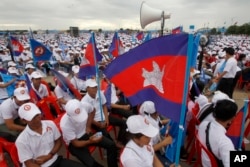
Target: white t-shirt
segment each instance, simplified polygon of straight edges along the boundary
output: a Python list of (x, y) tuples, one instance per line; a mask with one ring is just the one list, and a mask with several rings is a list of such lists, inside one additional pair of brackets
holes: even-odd
[[(95, 99), (94, 99), (91, 97), (90, 97), (88, 93), (82, 98), (81, 102), (86, 102), (92, 105), (92, 107), (93, 105), (96, 111), (94, 119), (96, 121), (104, 121), (105, 119), (104, 113), (101, 109), (100, 107), (103, 107), (101, 106), (106, 104), (106, 99), (103, 93), (104, 92), (100, 92), (101, 98), (102, 99), (100, 99), (98, 95), (98, 91)], [(100, 105), (100, 100), (101, 100), (101, 104)]]
[[(37, 134), (39, 133), (32, 131), (27, 125), (26, 128), (21, 133), (18, 137), (15, 143), (17, 147), (19, 160), (22, 164), (23, 162), (23, 167), (25, 167), (25, 166), (24, 162), (30, 159), (35, 159), (40, 156), (43, 155), (48, 155), (51, 151), (53, 148), (55, 144), (55, 140), (56, 140), (61, 136), (59, 131), (53, 121), (45, 120), (46, 121), (42, 121), (42, 134)], [(48, 160), (48, 161), (41, 165), (41, 167), (47, 167), (51, 165), (51, 164), (55, 162), (58, 156), (59, 155), (55, 154), (52, 159)]]
[(222, 77), (225, 78), (234, 78), (237, 71), (237, 62), (235, 58), (233, 57), (232, 57), (228, 59), (226, 63), (225, 67), (223, 71), (227, 71), (227, 73)]
[[(230, 151), (231, 151), (235, 150), (232, 141), (225, 135), (226, 133), (226, 129), (220, 124), (217, 121), (213, 120), (215, 121), (211, 121), (211, 123), (209, 131), (209, 141), (212, 151), (217, 158), (223, 161), (224, 167), (229, 167), (230, 165)], [(206, 144), (206, 135), (205, 131), (209, 122), (207, 121), (202, 121), (202, 122), (199, 126), (198, 135), (201, 141), (205, 146)], [(208, 157), (205, 153), (206, 152), (202, 152), (202, 163), (204, 167), (209, 167), (211, 166), (210, 161)]]
[(80, 91), (83, 90), (85, 91), (86, 90), (86, 86), (85, 81), (74, 76), (73, 79), (72, 77), (70, 81), (76, 89)]
[(47, 87), (43, 84), (41, 83), (38, 90), (35, 89), (33, 83), (31, 83), (31, 85), (33, 89), (37, 94), (38, 95), (39, 95), (41, 99), (47, 96), (48, 96), (48, 92)]
[(4, 120), (6, 119), (10, 119), (12, 118), (13, 120), (19, 117), (18, 112), (18, 110), (19, 106), (15, 103), (14, 99), (10, 98), (2, 102), (2, 104), (0, 106), (0, 124), (4, 124)]
[(153, 167), (154, 151), (154, 150), (151, 144), (150, 145), (146, 145), (142, 147), (138, 146), (133, 140), (130, 140), (126, 145), (121, 155), (120, 159), (123, 166), (124, 167)]
[[(72, 98), (68, 92), (63, 91), (63, 89), (61, 89), (61, 88), (58, 84), (55, 88), (54, 92), (57, 98), (58, 99), (62, 98), (67, 101), (72, 99)], [(65, 110), (65, 105), (63, 105), (62, 106)]]
[[(0, 99), (4, 99), (9, 97), (8, 93), (6, 88), (0, 88)], [(4, 84), (4, 82), (0, 82), (0, 84)]]

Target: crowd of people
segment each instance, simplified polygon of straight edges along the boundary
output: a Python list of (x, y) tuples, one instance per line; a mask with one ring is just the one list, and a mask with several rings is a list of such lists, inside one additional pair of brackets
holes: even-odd
[[(33, 62), (30, 46), (24, 36), (18, 36), (25, 49), (21, 55), (12, 59), (9, 50), (4, 46), (0, 46), (1, 71), (0, 94), (0, 136), (16, 146), (19, 160), (26, 167), (44, 166), (82, 166), (91, 167), (106, 166), (92, 156), (89, 150), (89, 146), (97, 146), (105, 149), (107, 153), (107, 166), (114, 167), (121, 165), (125, 167), (149, 166), (160, 167), (165, 165), (166, 159), (165, 154), (162, 154), (173, 141), (171, 134), (161, 133), (164, 126), (168, 130), (168, 125), (171, 120), (158, 113), (155, 107), (156, 102), (146, 101), (136, 106), (132, 106), (121, 90), (112, 83), (100, 72), (99, 81), (94, 75), (84, 79), (79, 77), (80, 66), (89, 62), (84, 56), (89, 38), (88, 33), (76, 38), (65, 35), (61, 35), (58, 39), (53, 36), (36, 36), (36, 39), (48, 47), (53, 53), (51, 61), (41, 62)], [(233, 93), (237, 83), (240, 78), (246, 81), (240, 87), (247, 87), (250, 77), (248, 66), (250, 62), (250, 38), (242, 36), (217, 36), (212, 38), (203, 51), (199, 50), (197, 60), (202, 52), (204, 56), (201, 71), (191, 71), (190, 80), (191, 87), (187, 101), (186, 127), (187, 131), (186, 136), (190, 135), (190, 122), (194, 119), (199, 120), (199, 127), (197, 132), (201, 140), (205, 143), (209, 139), (211, 151), (221, 164), (229, 167), (229, 152), (235, 149), (231, 141), (225, 134), (227, 129), (237, 112), (238, 107), (233, 98)], [(97, 47), (103, 57), (98, 69), (101, 71), (113, 58), (108, 51), (112, 38), (112, 34), (106, 35), (100, 34), (96, 37)], [(80, 99), (75, 97), (66, 89), (64, 83), (55, 77), (55, 83), (47, 83), (44, 78), (52, 74), (52, 68), (60, 72), (81, 95)], [(143, 42), (133, 39), (132, 35), (120, 34), (124, 52), (141, 44)], [(64, 158), (57, 153), (64, 143), (67, 150), (80, 161), (77, 162)], [(42, 100), (55, 119), (61, 118), (58, 126), (51, 118), (46, 118), (45, 109), (41, 105)], [(57, 107), (61, 109), (59, 114), (50, 102), (46, 101), (47, 97), (55, 97)], [(180, 158), (187, 157), (188, 153), (184, 142)], [(109, 103), (105, 92), (109, 85), (111, 89), (111, 99)], [(209, 160), (206, 155), (202, 155), (203, 166), (209, 166)], [(119, 130), (118, 135), (110, 135), (110, 126)], [(11, 78), (6, 81), (5, 74)], [(26, 78), (20, 78), (24, 73)], [(12, 85), (14, 89), (7, 89)], [(197, 130), (193, 127), (193, 131)]]

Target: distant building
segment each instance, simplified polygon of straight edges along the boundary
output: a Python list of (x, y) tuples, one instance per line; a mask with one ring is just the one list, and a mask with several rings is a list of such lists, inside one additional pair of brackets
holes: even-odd
[(73, 37), (78, 37), (79, 35), (79, 28), (77, 27), (70, 27), (70, 35)]

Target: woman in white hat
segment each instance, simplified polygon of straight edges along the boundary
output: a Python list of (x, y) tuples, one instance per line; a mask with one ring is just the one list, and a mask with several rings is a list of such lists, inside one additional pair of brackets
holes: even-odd
[(128, 118), (126, 124), (127, 122), (128, 131), (130, 135), (131, 139), (130, 140), (126, 145), (122, 153), (120, 158), (121, 164), (124, 167), (154, 167), (163, 167), (162, 163), (160, 161), (155, 154), (154, 151), (152, 144), (150, 142), (152, 137), (156, 136), (158, 132), (158, 129), (151, 125), (148, 120), (144, 117), (140, 115), (133, 115)]

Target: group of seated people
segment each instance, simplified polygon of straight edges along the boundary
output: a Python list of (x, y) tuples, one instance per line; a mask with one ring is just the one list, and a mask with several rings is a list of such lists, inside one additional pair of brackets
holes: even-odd
[[(89, 150), (89, 146), (99, 146), (107, 150), (107, 166), (113, 167), (118, 166), (119, 154), (122, 157), (120, 162), (125, 166), (140, 166), (143, 164), (148, 165), (152, 163), (161, 164), (157, 156), (162, 156), (154, 153), (164, 148), (172, 142), (172, 138), (170, 135), (163, 138), (160, 137), (160, 129), (170, 121), (159, 116), (152, 101), (145, 101), (140, 107), (140, 112), (137, 111), (137, 107), (131, 107), (128, 101), (124, 96), (121, 91), (106, 79), (101, 79), (100, 91), (98, 91), (98, 84), (95, 78), (84, 80), (78, 78), (79, 66), (77, 65), (72, 66), (72, 71), (74, 75), (71, 79), (67, 78), (67, 73), (61, 71), (61, 74), (71, 82), (71, 86), (79, 92), (81, 92), (81, 99), (77, 98), (65, 88), (64, 83), (57, 78), (53, 92), (43, 79), (43, 75), (37, 70), (33, 64), (26, 64), (25, 68), (26, 80), (25, 85), (20, 85), (14, 89), (12, 96), (7, 96), (2, 102), (0, 106), (0, 137), (16, 144), (19, 162), (28, 167), (32, 166), (85, 166), (90, 167), (105, 166), (96, 160), (91, 154)], [(52, 96), (57, 99), (57, 103), (60, 109), (61, 113), (56, 113), (48, 100), (46, 102), (55, 119), (61, 118), (58, 127), (53, 120), (47, 119), (45, 112), (39, 104), (49, 96)], [(65, 143), (69, 152), (79, 160), (78, 162), (66, 159), (58, 155), (62, 143)], [(136, 126), (142, 126), (141, 124), (135, 125), (130, 125), (138, 121), (127, 121), (131, 118), (139, 121), (144, 120), (146, 126), (152, 124), (156, 131), (147, 133), (143, 129), (139, 130)], [(118, 127), (120, 131), (114, 139), (108, 130), (109, 126)], [(126, 153), (127, 143), (134, 144), (135, 153)], [(111, 85), (111, 100), (107, 103), (107, 96), (104, 91)], [(145, 153), (149, 149), (152, 145), (152, 151)], [(150, 160), (145, 161), (149, 156)], [(62, 137), (64, 142), (60, 141)], [(131, 130), (130, 126), (135, 129)], [(9, 84), (15, 81), (14, 79)]]

